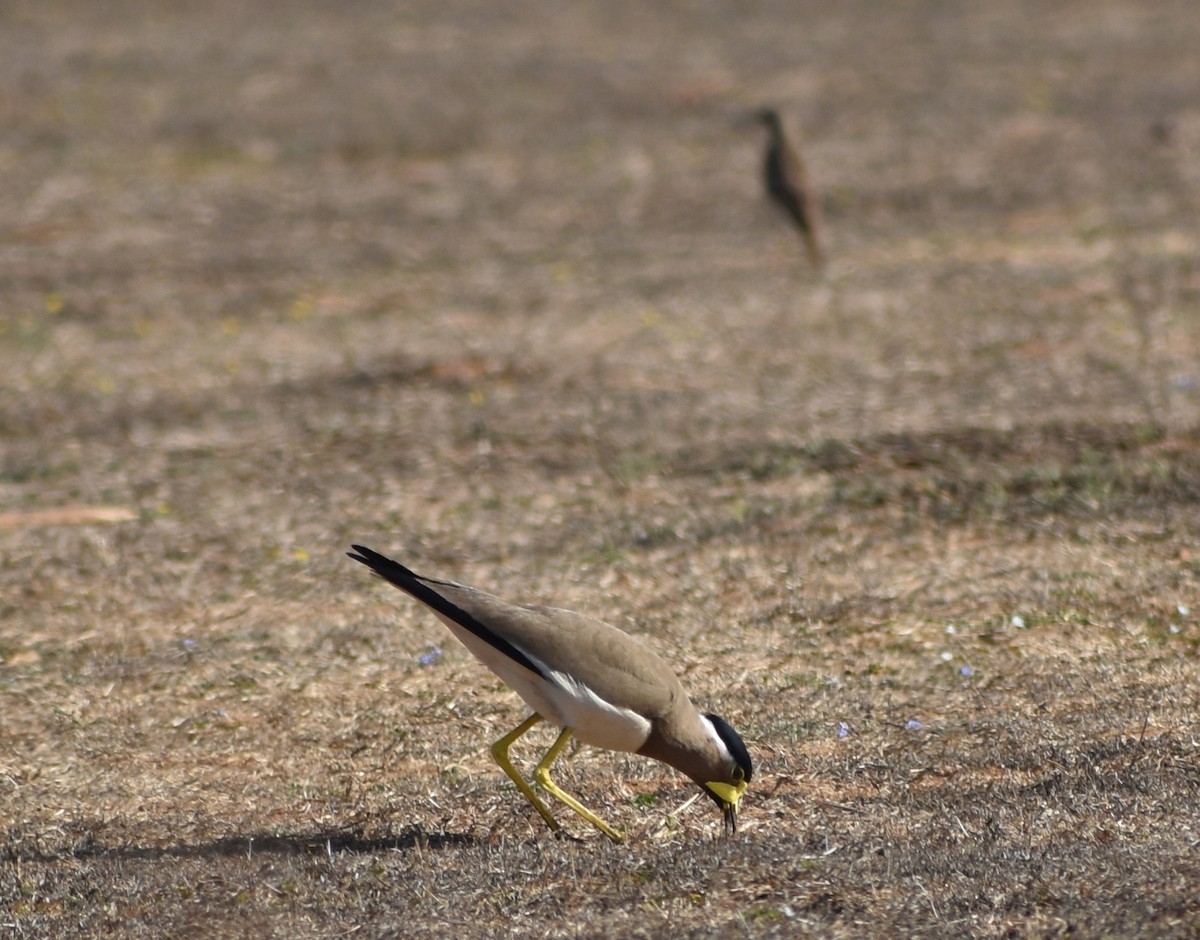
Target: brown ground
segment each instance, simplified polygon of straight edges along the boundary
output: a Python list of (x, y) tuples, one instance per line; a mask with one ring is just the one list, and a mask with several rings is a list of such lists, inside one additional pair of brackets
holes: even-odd
[[(767, 3), (46, 3), (0, 5), (0, 936), (484, 936), (1196, 936), (1200, 931), (1200, 20), (1191, 1)], [(424, 612), (341, 555), (354, 539), (422, 570), (596, 614), (638, 633), (678, 667), (696, 698), (740, 727), (759, 766), (735, 840), (719, 840), (719, 820), (669, 768), (583, 748), (561, 765), (560, 780), (630, 836), (619, 848), (560, 811), (576, 840), (554, 840), (488, 759), (485, 745), (521, 720), (522, 707)], [(828, 217), (830, 269), (815, 275), (756, 181), (761, 135), (739, 117), (759, 102), (778, 103), (802, 129)]]

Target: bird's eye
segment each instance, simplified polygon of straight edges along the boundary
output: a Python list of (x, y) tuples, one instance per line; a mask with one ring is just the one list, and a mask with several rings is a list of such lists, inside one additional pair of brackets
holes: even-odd
[(735, 767), (733, 774), (733, 781), (735, 784), (741, 784), (745, 778), (745, 773), (741, 767)]

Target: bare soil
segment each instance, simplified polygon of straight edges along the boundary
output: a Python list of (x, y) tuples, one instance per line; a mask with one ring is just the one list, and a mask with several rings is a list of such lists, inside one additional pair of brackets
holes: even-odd
[[(0, 5), (0, 936), (22, 937), (716, 937), (1196, 937), (1200, 927), (1200, 21), (1189, 1), (636, 3), (406, 2), (17, 3)], [(523, 705), (424, 612), (342, 555), (355, 540), (430, 574), (598, 615), (642, 637), (677, 667), (697, 702), (742, 730), (758, 767), (735, 839), (669, 767), (582, 748), (561, 763), (560, 782), (629, 836), (617, 847), (560, 808), (572, 838), (555, 839), (490, 761), (486, 746), (524, 718)], [(789, 115), (823, 197), (830, 266), (816, 273), (757, 178), (763, 139), (744, 115), (765, 102)], [(531, 764), (553, 731), (538, 728), (518, 756)]]

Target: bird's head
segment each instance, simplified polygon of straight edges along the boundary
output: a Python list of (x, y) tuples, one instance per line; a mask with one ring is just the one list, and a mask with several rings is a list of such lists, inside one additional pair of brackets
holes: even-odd
[(763, 107), (753, 111), (753, 117), (754, 121), (769, 128), (774, 131), (778, 131), (781, 127), (781, 117), (776, 109), (768, 107)]
[(736, 832), (739, 803), (752, 777), (753, 771), (751, 758), (744, 742), (736, 730), (723, 719), (713, 714), (705, 714), (704, 718), (708, 721), (724, 753), (725, 769), (721, 779), (704, 781), (701, 785), (703, 789), (717, 804), (723, 814), (724, 832), (729, 833)]

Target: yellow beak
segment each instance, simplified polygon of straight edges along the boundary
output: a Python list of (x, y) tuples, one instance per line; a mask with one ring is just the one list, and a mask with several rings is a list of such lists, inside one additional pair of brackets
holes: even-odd
[(706, 787), (724, 802), (732, 807), (736, 811), (740, 800), (747, 786), (744, 780), (736, 784), (730, 784), (722, 782), (706, 782)]
[(709, 782), (704, 785), (723, 802), (724, 827), (726, 834), (736, 831), (736, 818), (740, 800), (747, 786), (746, 780), (742, 780), (735, 784), (730, 784), (722, 782)]

